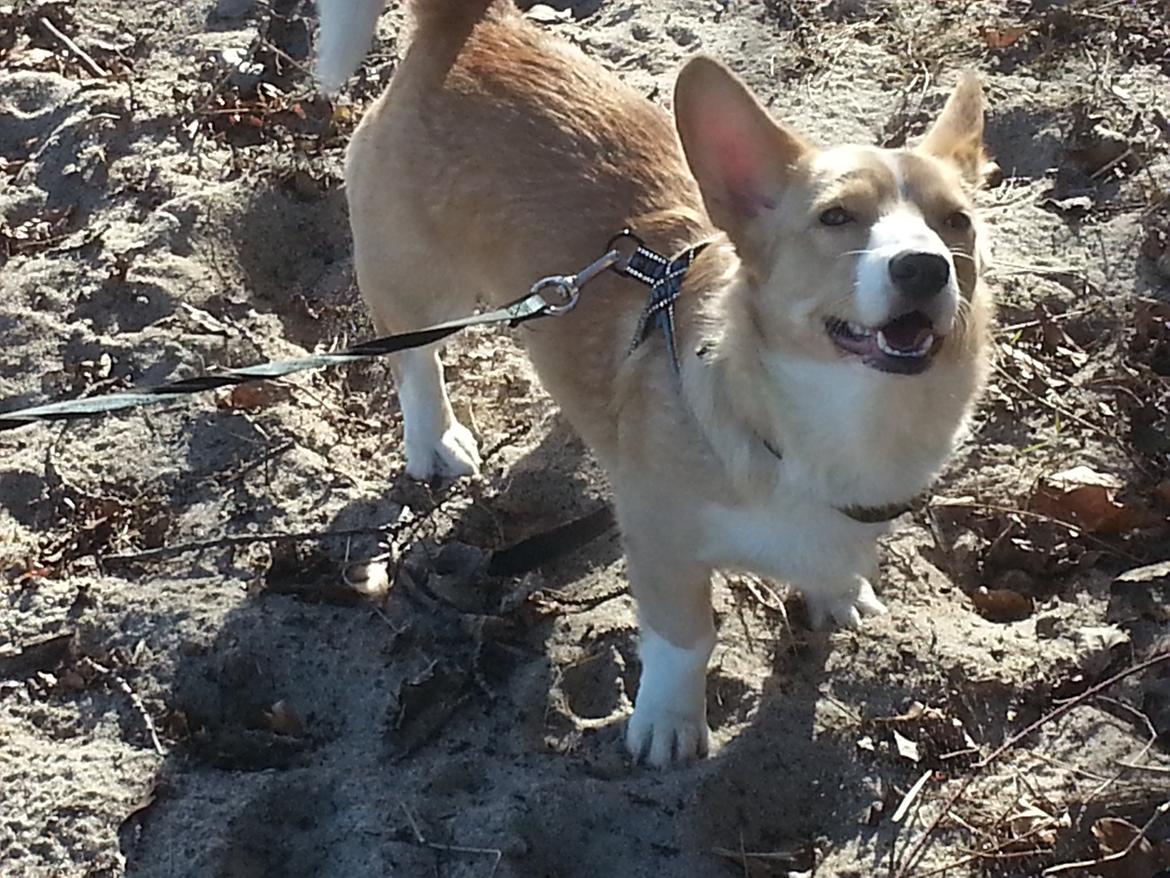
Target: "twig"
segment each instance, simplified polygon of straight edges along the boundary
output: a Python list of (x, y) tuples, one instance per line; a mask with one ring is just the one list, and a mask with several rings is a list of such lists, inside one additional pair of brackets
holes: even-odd
[[(1144, 723), (1148, 734), (1146, 742), (1135, 758), (1138, 761), (1144, 759), (1157, 740), (1158, 733), (1149, 717), (1144, 713), (1136, 708), (1115, 699), (1102, 696), (1100, 700), (1111, 705)], [(1103, 794), (1108, 788), (1125, 776), (1129, 769), (1123, 766), (1116, 774), (1105, 780), (1089, 794), (1081, 804), (1085, 805), (1093, 801)]]
[(1060, 864), (1046, 869), (1042, 872), (1043, 876), (1055, 875), (1070, 871), (1094, 867), (1124, 859), (1129, 855), (1146, 836), (1146, 834), (1158, 818), (1170, 810), (1170, 800), (1166, 800), (1158, 807), (1126, 847), (1122, 850), (1098, 859)]
[(909, 878), (911, 870), (923, 852), (930, 838), (950, 811), (983, 770), (1015, 747), (1018, 743), (1044, 726), (1128, 677), (1164, 662), (1170, 660), (1170, 650), (1165, 650), (1140, 663), (1131, 666), (1090, 687), (1040, 718), (1009, 738), (988, 756), (973, 765), (972, 771), (949, 798), (944, 806), (928, 825), (918, 840), (911, 848), (896, 871), (892, 871), (892, 878)]
[(213, 548), (295, 540), (320, 540), (339, 539), (357, 536), (375, 536), (396, 533), (395, 524), (377, 527), (357, 528), (329, 531), (325, 530), (275, 533), (229, 535), (206, 540), (182, 543), (139, 551), (99, 556), (103, 563), (115, 562), (120, 563), (168, 558), (192, 552), (198, 552)]
[(914, 801), (919, 795), (932, 775), (933, 770), (926, 770), (918, 779), (907, 792), (891, 818), (893, 823), (897, 824), (902, 822)]
[(709, 850), (715, 855), (741, 862), (743, 858), (749, 858), (767, 861), (781, 861), (790, 862), (797, 858), (795, 854), (782, 851), (762, 851), (756, 852), (737, 849), (730, 849), (722, 847), (714, 847)]
[(162, 745), (153, 721), (143, 702), (127, 681), (117, 672), (99, 663), (88, 657), (83, 657), (79, 663), (112, 680), (120, 691), (128, 698), (131, 704), (142, 720), (153, 748), (158, 755), (165, 756), (166, 752)]
[(1040, 404), (1068, 420), (1079, 425), (1111, 442), (1118, 442), (1117, 437), (1098, 425), (1048, 400), (1028, 387), (1009, 373), (998, 363), (993, 367), (997, 373), (1016, 388)]
[(1117, 764), (1130, 769), (1145, 771), (1156, 773), (1161, 773), (1170, 774), (1170, 767), (1166, 766), (1150, 765), (1143, 765), (1135, 763), (1118, 760)]
[(423, 834), (417, 820), (404, 801), (401, 806), (413, 832), (418, 845), (439, 851), (493, 856), (494, 860), (487, 878), (493, 878), (502, 859), (503, 851), (497, 848), (485, 848), (442, 844), (428, 841)]
[(107, 78), (110, 74), (105, 70), (86, 52), (75, 42), (61, 31), (46, 17), (40, 17), (40, 24), (72, 53), (96, 76), (100, 78)]
[(947, 508), (980, 510), (1016, 516), (1059, 526), (1068, 530), (1072, 537), (1082, 537), (1119, 556), (1140, 564), (1142, 559), (1101, 538), (1086, 532), (1084, 528), (1050, 515), (1029, 510), (974, 500), (964, 500), (943, 498), (936, 501), (932, 500), (928, 506), (930, 510)]

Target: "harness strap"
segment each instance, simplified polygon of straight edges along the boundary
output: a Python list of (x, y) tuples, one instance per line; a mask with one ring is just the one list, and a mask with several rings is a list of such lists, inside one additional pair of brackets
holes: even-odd
[(703, 242), (688, 248), (672, 259), (649, 249), (641, 239), (627, 229), (611, 239), (607, 249), (612, 249), (624, 239), (634, 242), (635, 250), (624, 262), (613, 267), (618, 274), (636, 280), (650, 288), (650, 296), (641, 315), (627, 354), (631, 353), (648, 338), (653, 329), (659, 330), (663, 335), (674, 372), (680, 375), (680, 363), (678, 358), (674, 314), (674, 304), (680, 295), (685, 277), (695, 258), (707, 247), (709, 242)]

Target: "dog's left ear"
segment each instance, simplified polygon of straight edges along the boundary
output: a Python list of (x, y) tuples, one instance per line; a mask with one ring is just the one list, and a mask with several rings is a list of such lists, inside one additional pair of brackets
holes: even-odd
[(918, 149), (922, 152), (951, 162), (957, 166), (966, 182), (975, 187), (982, 183), (988, 162), (983, 146), (984, 118), (984, 101), (982, 85), (976, 73), (968, 71), (964, 75), (946, 103), (941, 114), (930, 129)]
[(726, 68), (711, 59), (699, 56), (690, 60), (681, 70), (676, 83), (674, 101), (677, 128), (686, 157), (700, 189), (709, 217), (734, 241), (742, 256), (749, 257), (765, 242), (757, 240), (755, 218), (775, 206), (791, 169), (812, 147), (790, 130), (774, 122), (746, 86)]

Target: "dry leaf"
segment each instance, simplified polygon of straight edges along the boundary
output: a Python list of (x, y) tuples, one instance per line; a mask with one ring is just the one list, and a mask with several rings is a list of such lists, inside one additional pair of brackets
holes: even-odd
[(1079, 466), (1044, 478), (1031, 500), (1031, 510), (1075, 526), (1089, 533), (1116, 534), (1160, 523), (1163, 519), (1149, 510), (1135, 505), (1119, 502), (1115, 495), (1123, 486), (1121, 480), (1111, 475), (1098, 472), (1086, 466)]
[(1020, 800), (1018, 810), (1008, 818), (1008, 824), (1014, 836), (1019, 839), (1027, 838), (1029, 842), (1036, 842), (1048, 846), (1054, 845), (1057, 837), (1057, 831), (1062, 825), (1066, 826), (1072, 824), (1066, 812), (1060, 820), (1024, 798)]
[(251, 382), (233, 386), (217, 400), (217, 406), (222, 409), (234, 409), (247, 410), (261, 408), (271, 404), (277, 397), (276, 386), (265, 382)]
[(981, 28), (981, 36), (986, 46), (991, 49), (1003, 49), (1011, 46), (1031, 31), (1030, 27), (1022, 25), (997, 28)]
[(1029, 617), (1035, 608), (1032, 598), (1011, 589), (990, 589), (982, 586), (970, 595), (979, 614), (990, 621), (1002, 623), (1020, 621)]
[(1081, 627), (1074, 634), (1074, 640), (1080, 653), (1080, 665), (1088, 674), (1097, 674), (1103, 672), (1109, 665), (1112, 660), (1112, 648), (1128, 643), (1130, 639), (1126, 632), (1114, 625), (1101, 626)]
[(294, 707), (286, 700), (282, 699), (273, 704), (269, 710), (265, 712), (265, 718), (271, 731), (278, 734), (294, 737), (304, 737), (306, 730), (304, 724)]
[(1165, 561), (1132, 569), (1118, 575), (1114, 581), (1118, 583), (1133, 583), (1142, 584), (1170, 578), (1170, 561)]
[(1170, 868), (1170, 843), (1163, 841), (1155, 844), (1147, 837), (1139, 837), (1141, 830), (1131, 822), (1121, 818), (1106, 817), (1096, 821), (1091, 830), (1100, 848), (1103, 857), (1113, 856), (1129, 850), (1125, 856), (1093, 867), (1093, 874), (1108, 878), (1137, 878), (1141, 876), (1155, 876), (1162, 869)]
[(571, 20), (572, 14), (571, 9), (566, 9), (558, 10), (546, 4), (535, 4), (525, 13), (525, 17), (540, 24), (555, 24), (564, 21)]
[(344, 573), (344, 581), (352, 589), (365, 597), (378, 598), (384, 597), (389, 591), (391, 586), (388, 567), (385, 561), (372, 562), (355, 564)]
[(894, 729), (893, 734), (896, 747), (899, 754), (903, 757), (915, 763), (919, 762), (920, 758), (919, 747), (917, 743), (907, 738)]

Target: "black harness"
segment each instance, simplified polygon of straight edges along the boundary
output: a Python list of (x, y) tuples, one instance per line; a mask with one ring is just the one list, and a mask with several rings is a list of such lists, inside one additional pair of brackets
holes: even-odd
[[(711, 242), (702, 242), (684, 250), (675, 258), (668, 258), (648, 248), (640, 238), (627, 229), (614, 236), (606, 247), (611, 250), (624, 241), (632, 242), (636, 246), (631, 255), (612, 267), (618, 274), (635, 279), (650, 288), (650, 295), (640, 317), (629, 350), (630, 354), (645, 341), (655, 329), (661, 331), (675, 375), (681, 375), (674, 317), (674, 304), (680, 295), (685, 277), (694, 260)], [(852, 505), (836, 508), (845, 516), (860, 523), (873, 524), (888, 522), (915, 508), (916, 499), (904, 502), (873, 506)], [(780, 461), (783, 455), (771, 442), (761, 437), (764, 447)]]
[(662, 332), (675, 375), (680, 374), (680, 364), (677, 351), (674, 315), (674, 304), (681, 293), (684, 278), (695, 259), (711, 242), (703, 242), (688, 248), (671, 260), (649, 249), (640, 238), (627, 229), (612, 238), (606, 247), (611, 250), (625, 239), (635, 243), (634, 253), (613, 268), (621, 275), (635, 279), (650, 288), (650, 296), (640, 318), (628, 351), (630, 354), (647, 339), (651, 331), (656, 328)]

